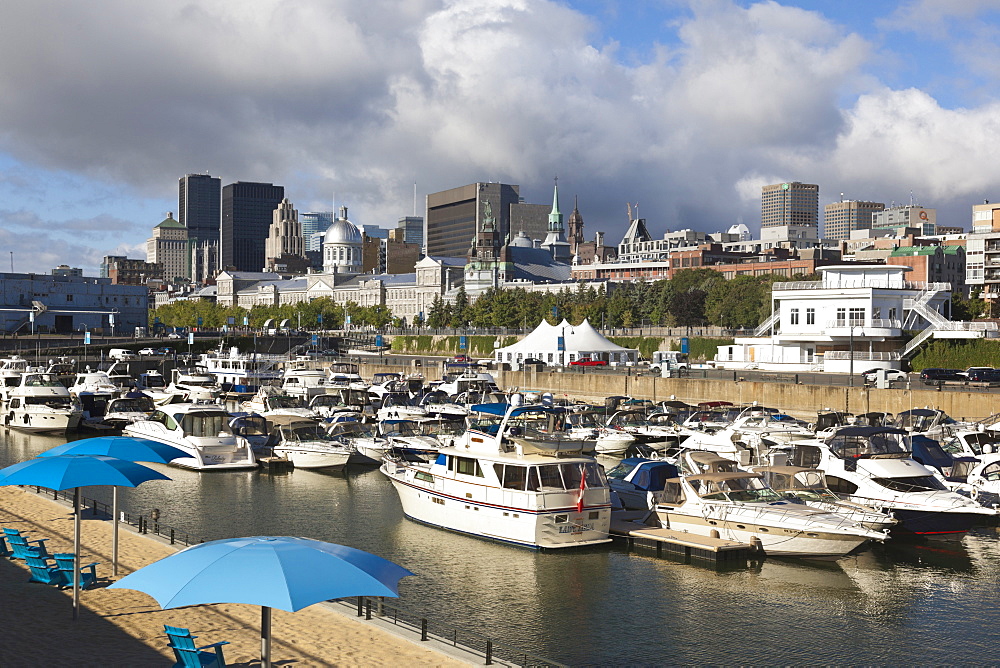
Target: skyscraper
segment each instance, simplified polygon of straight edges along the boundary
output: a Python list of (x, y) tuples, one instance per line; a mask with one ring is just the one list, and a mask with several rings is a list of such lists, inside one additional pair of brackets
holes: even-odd
[(828, 204), (824, 208), (824, 238), (841, 240), (850, 238), (850, 232), (855, 230), (872, 228), (873, 215), (885, 209), (885, 204), (876, 202), (842, 200)]
[(467, 256), (473, 241), (482, 225), (482, 214), (485, 202), (489, 202), (502, 240), (510, 233), (510, 206), (519, 202), (519, 186), (496, 183), (476, 183), (428, 195), (425, 222), (425, 238), (426, 254), (432, 256), (459, 257)]
[(265, 264), (265, 244), (274, 213), (284, 197), (284, 188), (270, 183), (246, 182), (239, 181), (223, 187), (222, 194), (221, 256), (222, 268), (232, 268), (237, 271), (261, 271)]
[(785, 226), (809, 226), (818, 228), (818, 217), (819, 185), (807, 184), (799, 182), (786, 183), (764, 186), (762, 192), (761, 228)]
[(335, 213), (331, 212), (299, 212), (299, 218), (302, 228), (302, 234), (305, 240), (306, 250), (317, 251), (322, 252), (323, 235), (333, 222)]
[(178, 204), (178, 222), (188, 228), (188, 238), (193, 241), (219, 241), (220, 231), (221, 179), (204, 174), (187, 174), (179, 179)]

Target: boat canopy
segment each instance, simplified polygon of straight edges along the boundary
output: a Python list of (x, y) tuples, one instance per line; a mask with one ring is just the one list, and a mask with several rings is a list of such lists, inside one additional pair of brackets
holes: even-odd
[(511, 409), (511, 405), (507, 403), (487, 403), (473, 405), (470, 410), (481, 413), (485, 413), (500, 416), (506, 416), (510, 410), (510, 417), (515, 417), (522, 414), (530, 412), (554, 412), (552, 413), (564, 412), (565, 409), (560, 407), (537, 405), (529, 405), (521, 406)]

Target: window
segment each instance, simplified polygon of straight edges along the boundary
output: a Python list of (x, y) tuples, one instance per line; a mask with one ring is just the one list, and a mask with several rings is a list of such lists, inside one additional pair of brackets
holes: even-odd
[(480, 477), (484, 477), (478, 460), (464, 457), (453, 457), (455, 473)]
[(836, 314), (836, 320), (838, 325), (843, 326), (846, 324), (846, 308), (840, 307), (842, 308), (837, 308)]
[(522, 466), (506, 465), (504, 469), (502, 485), (505, 489), (524, 490), (527, 477), (527, 468)]
[(849, 311), (849, 316), (850, 320), (849, 325), (854, 326), (865, 325), (865, 309), (852, 307)]
[(806, 308), (806, 325), (815, 325), (815, 308), (811, 307)]
[(896, 315), (897, 311), (895, 307), (891, 307), (888, 312), (890, 321), (891, 320), (895, 320), (897, 316)]
[(790, 311), (790, 325), (799, 325), (799, 308), (792, 308)]

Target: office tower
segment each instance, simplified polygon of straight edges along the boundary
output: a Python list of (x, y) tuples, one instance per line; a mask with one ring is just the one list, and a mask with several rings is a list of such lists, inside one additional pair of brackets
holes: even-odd
[(485, 208), (488, 202), (492, 217), (496, 218), (501, 240), (505, 239), (510, 232), (510, 205), (519, 203), (519, 186), (496, 183), (476, 183), (426, 195), (425, 236), (426, 254), (431, 256), (458, 257), (468, 256), (474, 238), (482, 224)]
[(931, 209), (916, 205), (897, 205), (873, 214), (873, 228), (912, 227), (918, 228), (922, 236), (931, 236), (937, 234), (936, 215), (936, 209)]
[(308, 262), (305, 258), (304, 240), (302, 234), (297, 211), (288, 199), (284, 198), (277, 209), (272, 212), (272, 222), (266, 242), (266, 271), (300, 271), (304, 273)]
[(178, 202), (178, 221), (188, 229), (188, 238), (193, 241), (219, 241), (220, 233), (221, 179), (204, 174), (187, 174), (179, 179)]
[(322, 251), (323, 235), (333, 222), (335, 215), (331, 212), (299, 212), (299, 220), (302, 227), (302, 234), (305, 240), (306, 249), (312, 251)]
[(221, 262), (223, 269), (230, 268), (236, 271), (260, 272), (265, 265), (265, 244), (272, 221), (272, 214), (284, 198), (284, 188), (270, 183), (244, 182), (237, 181), (224, 187), (222, 191)]
[(884, 210), (886, 204), (875, 202), (842, 200), (824, 206), (824, 238), (840, 240), (849, 239), (851, 231), (863, 229), (871, 229), (874, 214)]
[(152, 237), (147, 240), (147, 256), (146, 261), (151, 264), (159, 264), (163, 269), (163, 277), (165, 281), (171, 282), (177, 279), (190, 279), (188, 229), (175, 220), (171, 211), (164, 220), (154, 227)]
[(819, 185), (796, 182), (786, 183), (764, 186), (762, 192), (761, 228), (785, 226), (810, 226), (818, 228), (818, 201)]
[(423, 233), (424, 221), (423, 217), (415, 216), (407, 216), (399, 219), (396, 230), (402, 230), (402, 238), (397, 237), (398, 240), (407, 244), (415, 244), (422, 247), (423, 241)]

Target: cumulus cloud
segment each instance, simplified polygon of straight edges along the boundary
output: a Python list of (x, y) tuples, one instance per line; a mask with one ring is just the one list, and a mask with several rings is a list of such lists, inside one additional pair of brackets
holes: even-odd
[[(555, 174), (566, 197), (578, 193), (588, 236), (603, 229), (613, 243), (625, 227), (624, 201), (640, 201), (654, 235), (665, 228), (723, 229), (740, 217), (752, 226), (759, 218), (759, 185), (795, 179), (821, 184), (821, 193), (867, 190), (866, 199), (889, 200), (912, 188), (925, 194), (925, 206), (966, 206), (962, 200), (988, 187), (986, 148), (995, 137), (993, 105), (951, 111), (922, 91), (888, 89), (869, 69), (877, 57), (872, 43), (819, 13), (768, 1), (746, 5), (729, 0), (690, 2), (689, 11), (660, 26), (647, 53), (624, 58), (617, 42), (596, 43), (596, 21), (563, 2), (551, 0), (310, 0), (222, 0), (215, 2), (105, 0), (100, 9), (70, 0), (36, 0), (6, 8), (5, 25), (17, 27), (0, 44), (0, 150), (24, 164), (96, 183), (88, 216), (39, 215), (35, 225), (57, 225), (82, 236), (103, 222), (119, 234), (107, 244), (139, 246), (161, 216), (127, 227), (118, 212), (124, 197), (172, 200), (179, 175), (207, 170), (223, 179), (279, 182), (300, 210), (326, 208), (334, 191), (358, 223), (389, 225), (411, 212), (414, 181), (421, 195), (483, 179), (519, 183), (528, 201), (547, 203)], [(931, 12), (939, 2), (906, 4), (907, 18)], [(961, 6), (971, 12), (986, 5), (968, 0)], [(10, 178), (0, 186), (5, 194), (17, 186)], [(98, 258), (111, 250), (91, 244)]]

